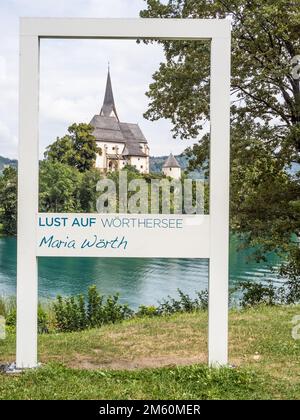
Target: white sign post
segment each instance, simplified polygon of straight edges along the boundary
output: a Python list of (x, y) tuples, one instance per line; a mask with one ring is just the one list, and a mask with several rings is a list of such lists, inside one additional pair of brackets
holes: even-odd
[[(17, 350), (16, 363), (18, 368), (31, 368), (37, 366), (37, 321), (38, 287), (37, 256), (96, 256), (209, 258), (209, 347), (208, 352), (210, 365), (223, 365), (228, 363), (228, 262), (229, 218), (229, 159), (230, 111), (230, 22), (226, 20), (172, 19), (100, 19), (78, 18), (22, 18), (20, 25), (20, 81), (18, 195), (17, 299)], [(149, 218), (150, 230), (142, 221), (138, 228), (129, 226), (123, 230), (124, 238), (120, 240), (120, 228), (111, 226), (105, 230), (111, 234), (119, 233), (118, 241), (110, 241), (110, 245), (104, 247), (96, 240), (92, 247), (86, 245), (103, 227), (104, 214), (59, 215), (38, 214), (39, 136), (38, 132), (39, 96), (39, 43), (41, 38), (112, 39), (134, 39), (211, 40), (211, 104), (210, 111), (211, 131), (210, 154), (210, 214), (206, 216), (168, 215), (136, 215), (140, 218)], [(74, 227), (73, 222), (76, 215), (94, 220), (83, 233), (78, 225)], [(64, 224), (59, 224), (55, 232), (47, 224), (47, 217), (65, 217)], [(130, 244), (138, 243), (140, 237), (147, 238), (147, 245), (142, 247)], [(163, 233), (158, 226), (170, 226)], [(72, 244), (63, 238), (72, 237)], [(130, 219), (134, 215), (121, 215)]]

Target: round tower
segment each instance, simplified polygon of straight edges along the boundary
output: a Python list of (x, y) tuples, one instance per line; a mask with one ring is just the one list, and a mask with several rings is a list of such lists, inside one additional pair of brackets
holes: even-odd
[(180, 179), (181, 177), (181, 166), (171, 152), (169, 156), (163, 165), (162, 170), (163, 174), (174, 179)]

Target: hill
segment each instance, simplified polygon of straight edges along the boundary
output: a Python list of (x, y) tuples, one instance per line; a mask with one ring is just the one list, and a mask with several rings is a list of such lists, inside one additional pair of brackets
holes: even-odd
[[(161, 173), (162, 167), (168, 156), (167, 155), (163, 156), (150, 156), (150, 172)], [(16, 168), (18, 163), (16, 159), (11, 159), (0, 156), (0, 174), (6, 165), (12, 166)], [(188, 158), (184, 155), (176, 155), (175, 157), (181, 166), (184, 171), (188, 166)], [(189, 173), (192, 178), (204, 178), (204, 172), (201, 170), (197, 170)], [(295, 175), (300, 169), (300, 165), (295, 163), (291, 168), (286, 171), (289, 173)]]
[(5, 166), (9, 165), (10, 166), (17, 167), (17, 160), (13, 159), (14, 160), (0, 156), (0, 172), (2, 172)]
[[(150, 156), (150, 172), (159, 173), (161, 173), (162, 169), (162, 167), (168, 156)], [(176, 155), (175, 157), (183, 170), (187, 169), (188, 165), (188, 158), (184, 155), (180, 154), (182, 155)], [(204, 172), (200, 170), (195, 171), (191, 172), (188, 174), (193, 178), (204, 178)]]
[[(151, 156), (150, 159), (150, 171), (155, 173), (159, 173), (162, 171), (162, 167), (167, 158), (167, 156)], [(1, 173), (6, 165), (11, 165), (9, 166), (17, 167), (17, 160), (13, 159), (14, 160), (7, 158), (0, 156), (0, 173)], [(177, 155), (176, 158), (183, 169), (186, 169), (188, 165), (188, 159), (186, 156), (182, 155)], [(199, 178), (203, 178), (203, 172), (199, 171), (195, 171), (191, 173), (192, 177)]]

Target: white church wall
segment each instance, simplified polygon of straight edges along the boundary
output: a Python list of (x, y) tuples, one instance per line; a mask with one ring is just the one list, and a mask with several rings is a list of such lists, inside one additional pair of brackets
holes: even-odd
[(104, 168), (104, 159), (103, 154), (101, 155), (97, 154), (96, 158), (95, 167), (100, 170)]
[[(115, 143), (101, 142), (97, 142), (97, 146), (101, 148), (102, 150), (102, 154), (100, 155), (97, 154), (96, 162), (95, 167), (101, 170), (107, 169), (107, 159), (106, 155), (109, 154), (117, 154), (115, 153), (121, 154), (124, 148), (124, 144), (122, 143)], [(120, 170), (123, 166), (124, 165), (120, 165)]]
[(147, 161), (148, 157), (139, 157), (133, 156), (130, 158), (130, 162), (131, 166), (134, 166), (139, 172), (144, 173), (148, 173), (148, 166)]
[(110, 143), (110, 142), (105, 143), (99, 142), (99, 145), (102, 149), (106, 148), (106, 152), (109, 154), (116, 154), (118, 151), (118, 154), (121, 154), (124, 148), (124, 144), (122, 143)]

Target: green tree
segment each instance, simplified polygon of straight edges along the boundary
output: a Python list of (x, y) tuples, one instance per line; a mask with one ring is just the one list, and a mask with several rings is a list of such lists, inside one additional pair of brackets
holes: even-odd
[[(261, 245), (256, 257), (263, 258), (264, 252), (273, 249), (288, 256), (288, 264), (283, 267), (291, 276), (300, 276), (300, 253), (298, 243), (291, 240), (293, 234), (300, 235), (299, 177), (287, 175), (287, 170), (293, 162), (300, 163), (300, 83), (292, 75), (292, 58), (300, 52), (300, 10), (298, 2), (265, 0), (171, 0), (164, 4), (158, 0), (146, 0), (147, 9), (141, 12), (141, 17), (194, 18), (230, 18), (232, 23), (232, 85), (231, 154), (231, 226), (241, 234), (247, 245)], [(150, 101), (145, 117), (151, 120), (166, 118), (172, 121), (174, 138), (194, 138), (199, 141), (188, 151), (191, 169), (207, 164), (209, 156), (209, 135), (202, 135), (203, 124), (209, 117), (209, 44), (204, 42), (158, 41), (163, 45), (166, 60), (153, 75), (154, 80), (147, 93)]]
[(47, 146), (46, 152), (44, 154), (45, 158), (50, 161), (54, 162), (58, 162), (63, 164), (70, 165), (73, 160), (74, 152), (72, 139), (69, 135), (65, 135), (65, 136), (61, 138), (57, 137), (56, 141), (51, 144), (52, 145)]
[(47, 212), (72, 212), (81, 211), (80, 198), (80, 187), (82, 175), (78, 170), (60, 162), (42, 161), (40, 164), (40, 184), (39, 205), (40, 211)]
[(101, 154), (101, 149), (97, 147), (96, 140), (92, 133), (94, 129), (91, 125), (83, 123), (71, 125), (68, 129), (68, 134), (61, 138), (57, 138), (55, 142), (47, 147), (45, 154), (45, 158), (50, 161), (64, 163), (76, 168), (81, 172), (87, 171), (94, 167), (97, 153)]
[(101, 175), (99, 170), (95, 168), (88, 170), (82, 174), (82, 178), (79, 190), (79, 197), (81, 209), (82, 211), (87, 213), (91, 213), (96, 211), (96, 205), (98, 194), (96, 190), (97, 182), (101, 179)]
[(17, 172), (15, 168), (9, 166), (5, 168), (0, 176), (0, 223), (2, 223), (2, 229), (4, 234), (11, 235), (15, 235), (17, 228)]

